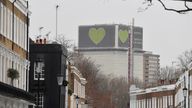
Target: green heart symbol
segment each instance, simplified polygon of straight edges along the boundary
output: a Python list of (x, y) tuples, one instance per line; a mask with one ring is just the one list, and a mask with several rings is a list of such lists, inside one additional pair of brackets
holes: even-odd
[(94, 28), (90, 28), (89, 31), (89, 36), (93, 43), (95, 43), (97, 45), (102, 41), (105, 35), (105, 31), (104, 28), (97, 28), (99, 29)]
[(118, 34), (119, 36), (120, 41), (123, 43), (125, 43), (128, 38), (128, 30), (119, 30)]

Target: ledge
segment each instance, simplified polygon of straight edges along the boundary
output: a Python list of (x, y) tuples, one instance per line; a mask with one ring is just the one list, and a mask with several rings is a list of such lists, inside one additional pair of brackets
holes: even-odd
[(25, 100), (31, 102), (31, 103), (35, 103), (35, 97), (30, 93), (21, 89), (14, 87), (4, 83), (0, 82), (0, 94), (6, 96), (12, 97)]

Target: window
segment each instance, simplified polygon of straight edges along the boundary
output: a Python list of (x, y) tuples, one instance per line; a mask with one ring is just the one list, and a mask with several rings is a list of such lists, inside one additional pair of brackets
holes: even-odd
[(85, 98), (85, 87), (86, 86), (82, 85), (81, 96)]
[(9, 33), (10, 35), (9, 29), (10, 31), (10, 24), (9, 26), (10, 22), (9, 10), (10, 9), (6, 8), (6, 16), (7, 18), (6, 22), (7, 20), (6, 25), (7, 25), (6, 34), (7, 38), (9, 38)]
[(36, 100), (35, 98), (36, 105), (38, 105), (38, 107), (36, 106), (36, 108), (42, 108), (43, 108), (44, 100), (44, 95), (41, 91), (39, 94), (39, 96), (38, 98), (38, 93), (35, 93), (35, 96)]
[(10, 10), (9, 11), (9, 38), (11, 41), (12, 37), (12, 14)]
[(6, 36), (6, 27), (7, 29), (6, 21), (7, 17), (6, 12), (6, 8), (7, 7), (3, 6), (3, 12), (4, 14), (3, 15), (4, 19), (3, 24), (4, 22), (3, 27), (3, 35)]
[(43, 61), (41, 60), (37, 60), (39, 61), (35, 61), (34, 64), (34, 80), (38, 80), (39, 77), (39, 80), (44, 80), (45, 76), (44, 78), (45, 74), (45, 65)]
[(27, 24), (24, 24), (24, 38), (25, 36), (24, 40), (25, 38), (24, 43), (24, 49), (26, 50), (28, 45), (30, 44), (27, 45), (27, 41), (28, 41), (26, 37), (27, 37)]
[(1, 34), (4, 34), (4, 9), (4, 5), (2, 3), (1, 8), (1, 15), (2, 17), (3, 16), (2, 18), (1, 16), (1, 30)]

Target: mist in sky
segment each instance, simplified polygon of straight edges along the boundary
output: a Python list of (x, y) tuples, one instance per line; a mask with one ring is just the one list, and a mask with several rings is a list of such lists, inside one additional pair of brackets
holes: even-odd
[[(31, 14), (30, 19), (30, 38), (35, 39), (39, 34), (39, 28), (44, 27), (40, 33), (44, 35), (51, 31), (49, 39), (55, 39), (56, 17), (56, 5), (59, 5), (58, 12), (58, 34), (62, 34), (68, 39), (72, 40), (77, 46), (78, 36), (78, 26), (81, 25), (107, 24), (123, 24), (130, 25), (133, 17), (135, 20), (135, 26), (143, 27), (143, 36), (144, 50), (151, 51), (156, 54), (160, 54), (160, 62), (161, 66), (170, 65), (173, 61), (177, 61), (178, 56), (186, 50), (192, 49), (192, 16), (192, 12), (185, 14), (180, 14), (173, 12), (165, 11), (159, 2), (154, 2), (152, 6), (143, 12), (138, 12), (139, 8), (141, 7), (145, 8), (147, 6), (143, 4), (144, 0), (33, 0), (29, 1)], [(175, 7), (178, 4), (174, 4)]]

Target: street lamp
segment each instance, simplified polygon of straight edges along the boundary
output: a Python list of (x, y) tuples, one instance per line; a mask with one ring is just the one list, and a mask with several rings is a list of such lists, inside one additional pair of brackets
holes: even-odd
[(78, 108), (79, 98), (80, 97), (76, 96), (76, 100), (77, 108)]
[(59, 5), (56, 5), (56, 41), (57, 39), (57, 30), (58, 26), (57, 28), (58, 24), (58, 11)]
[(187, 88), (185, 86), (183, 89), (184, 102), (184, 108), (186, 108), (186, 102), (187, 92)]
[(60, 74), (61, 75), (57, 75), (57, 81), (59, 86), (59, 108), (61, 108), (61, 96), (60, 95), (61, 95), (60, 91), (61, 93), (61, 87), (63, 83), (64, 77), (64, 76)]

